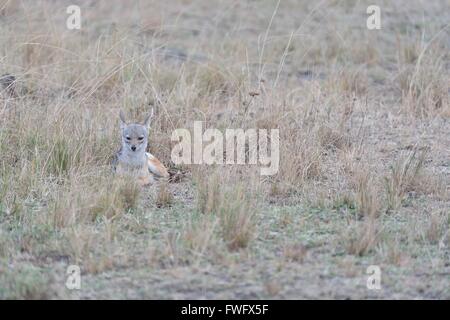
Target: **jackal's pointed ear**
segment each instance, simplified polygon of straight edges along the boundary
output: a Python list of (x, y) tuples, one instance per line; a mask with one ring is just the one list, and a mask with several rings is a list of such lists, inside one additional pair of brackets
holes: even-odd
[(153, 117), (153, 110), (154, 112), (153, 107), (151, 111), (149, 114), (148, 114), (144, 120), (143, 125), (148, 128), (150, 127), (151, 120)]
[(120, 128), (123, 130), (125, 128), (126, 124), (125, 115), (123, 111), (124, 110), (120, 110), (119, 116), (120, 120)]

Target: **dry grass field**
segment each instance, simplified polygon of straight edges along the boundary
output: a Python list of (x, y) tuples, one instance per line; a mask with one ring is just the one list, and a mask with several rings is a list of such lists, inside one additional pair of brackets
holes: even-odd
[[(112, 1), (0, 0), (0, 76), (0, 105), (0, 299), (188, 299), (450, 299), (450, 3), (446, 0), (357, 1), (353, 0), (303, 1), (293, 0), (229, 1), (221, 0)], [(261, 176), (256, 165), (176, 165), (171, 162), (171, 133), (178, 128), (192, 129), (194, 121), (203, 121), (204, 128), (280, 129), (280, 171), (274, 176)], [(120, 145), (119, 110), (123, 109), (132, 119), (141, 120), (152, 107), (156, 111), (149, 135), (149, 150), (169, 168), (171, 179), (142, 189), (130, 181), (118, 181), (111, 172), (110, 161)], [(81, 6), (81, 30), (68, 30), (66, 7), (74, 4)], [(373, 3), (381, 8), (381, 30), (368, 30), (366, 8)], [(65, 286), (69, 264), (81, 267), (81, 290), (70, 290)], [(369, 290), (366, 286), (370, 264), (381, 267), (381, 290)]]

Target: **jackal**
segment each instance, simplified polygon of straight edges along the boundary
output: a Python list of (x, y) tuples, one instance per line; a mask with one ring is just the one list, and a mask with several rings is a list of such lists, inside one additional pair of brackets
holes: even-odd
[(168, 172), (164, 165), (153, 155), (146, 151), (148, 144), (148, 133), (153, 112), (153, 111), (147, 116), (142, 124), (136, 123), (127, 124), (125, 118), (123, 111), (120, 111), (120, 125), (122, 145), (120, 149), (116, 154), (112, 163), (114, 171), (118, 174), (131, 176), (136, 179), (139, 185), (144, 186), (148, 185), (160, 178), (169, 178)]

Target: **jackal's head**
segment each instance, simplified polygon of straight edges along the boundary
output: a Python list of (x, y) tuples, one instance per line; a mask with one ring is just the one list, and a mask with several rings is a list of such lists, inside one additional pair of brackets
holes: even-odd
[(153, 114), (153, 109), (152, 112), (147, 116), (142, 124), (137, 123), (133, 123), (127, 124), (123, 111), (120, 111), (120, 124), (122, 139), (122, 144), (125, 149), (124, 151), (129, 151), (138, 153), (145, 152), (148, 142), (148, 132), (150, 124), (151, 119)]

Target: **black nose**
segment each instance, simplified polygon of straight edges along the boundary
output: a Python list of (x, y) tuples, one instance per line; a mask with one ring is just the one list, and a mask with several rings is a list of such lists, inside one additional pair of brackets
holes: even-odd
[(133, 151), (137, 150), (136, 149), (136, 146), (132, 146), (131, 149)]

